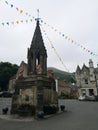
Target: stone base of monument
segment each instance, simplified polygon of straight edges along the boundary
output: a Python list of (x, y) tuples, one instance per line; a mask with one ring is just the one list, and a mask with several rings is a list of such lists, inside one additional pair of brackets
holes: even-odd
[(45, 106), (44, 105), (43, 110), (46, 116), (47, 115), (54, 114), (58, 112), (59, 108), (56, 106)]
[(55, 80), (47, 77), (47, 76), (40, 75), (37, 75), (33, 76), (29, 76), (24, 78), (18, 79), (15, 85), (15, 93), (13, 94), (11, 108), (11, 113), (13, 114), (17, 114), (23, 116), (32, 116), (36, 114), (36, 113), (40, 111), (44, 111), (45, 114), (52, 114), (57, 112), (58, 102), (58, 98), (57, 93), (55, 89)]
[(22, 105), (18, 108), (17, 113), (19, 116), (30, 116), (35, 115), (35, 106), (33, 106), (28, 104), (24, 104)]
[(40, 111), (36, 111), (36, 108), (33, 106), (28, 105), (24, 104), (25, 105), (21, 105), (17, 110), (18, 111), (13, 111), (16, 113), (11, 112), (11, 114), (16, 114), (20, 116), (26, 117), (27, 115), (27, 117), (32, 116), (36, 116), (38, 118), (44, 118), (44, 116), (46, 116), (58, 113), (59, 112), (59, 108), (55, 106), (44, 106), (42, 110)]

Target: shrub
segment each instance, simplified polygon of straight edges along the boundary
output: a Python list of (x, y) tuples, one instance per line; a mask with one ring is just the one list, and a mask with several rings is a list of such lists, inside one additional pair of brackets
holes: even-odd
[(61, 92), (61, 95), (57, 98), (62, 99), (75, 99), (77, 98), (73, 95), (69, 93), (65, 93)]

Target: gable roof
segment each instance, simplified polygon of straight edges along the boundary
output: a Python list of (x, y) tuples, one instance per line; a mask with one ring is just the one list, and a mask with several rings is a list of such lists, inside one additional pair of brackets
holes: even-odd
[(81, 70), (78, 64), (76, 71), (77, 74), (80, 74), (81, 72)]
[(83, 66), (81, 70), (82, 72), (86, 71), (89, 72), (89, 69), (84, 63)]

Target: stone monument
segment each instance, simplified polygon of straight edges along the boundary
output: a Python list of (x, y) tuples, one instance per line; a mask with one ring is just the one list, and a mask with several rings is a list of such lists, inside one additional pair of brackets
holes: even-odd
[[(53, 111), (57, 112), (58, 104), (58, 100), (57, 95), (55, 82), (54, 77), (53, 79), (53, 74), (47, 74), (47, 53), (46, 49), (44, 45), (43, 39), (41, 33), (39, 21), (39, 19), (37, 19), (36, 26), (33, 38), (31, 44), (30, 48), (28, 48), (28, 52), (27, 57), (28, 61), (27, 66), (27, 76), (25, 77), (21, 74), (19, 78), (16, 80), (15, 87), (15, 93), (13, 94), (12, 101), (11, 112), (12, 114), (27, 115), (35, 115), (37, 112), (42, 111), (47, 114), (50, 113), (49, 114), (53, 113), (51, 111)], [(49, 112), (48, 108), (51, 109), (50, 112)], [(51, 110), (54, 108), (56, 110)], [(51, 75), (52, 75), (52, 76), (48, 76)]]

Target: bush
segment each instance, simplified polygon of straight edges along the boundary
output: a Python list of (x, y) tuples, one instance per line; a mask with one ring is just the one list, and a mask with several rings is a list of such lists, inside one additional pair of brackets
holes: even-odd
[(62, 99), (75, 99), (76, 97), (68, 93), (65, 93), (61, 92), (61, 95), (57, 98)]

